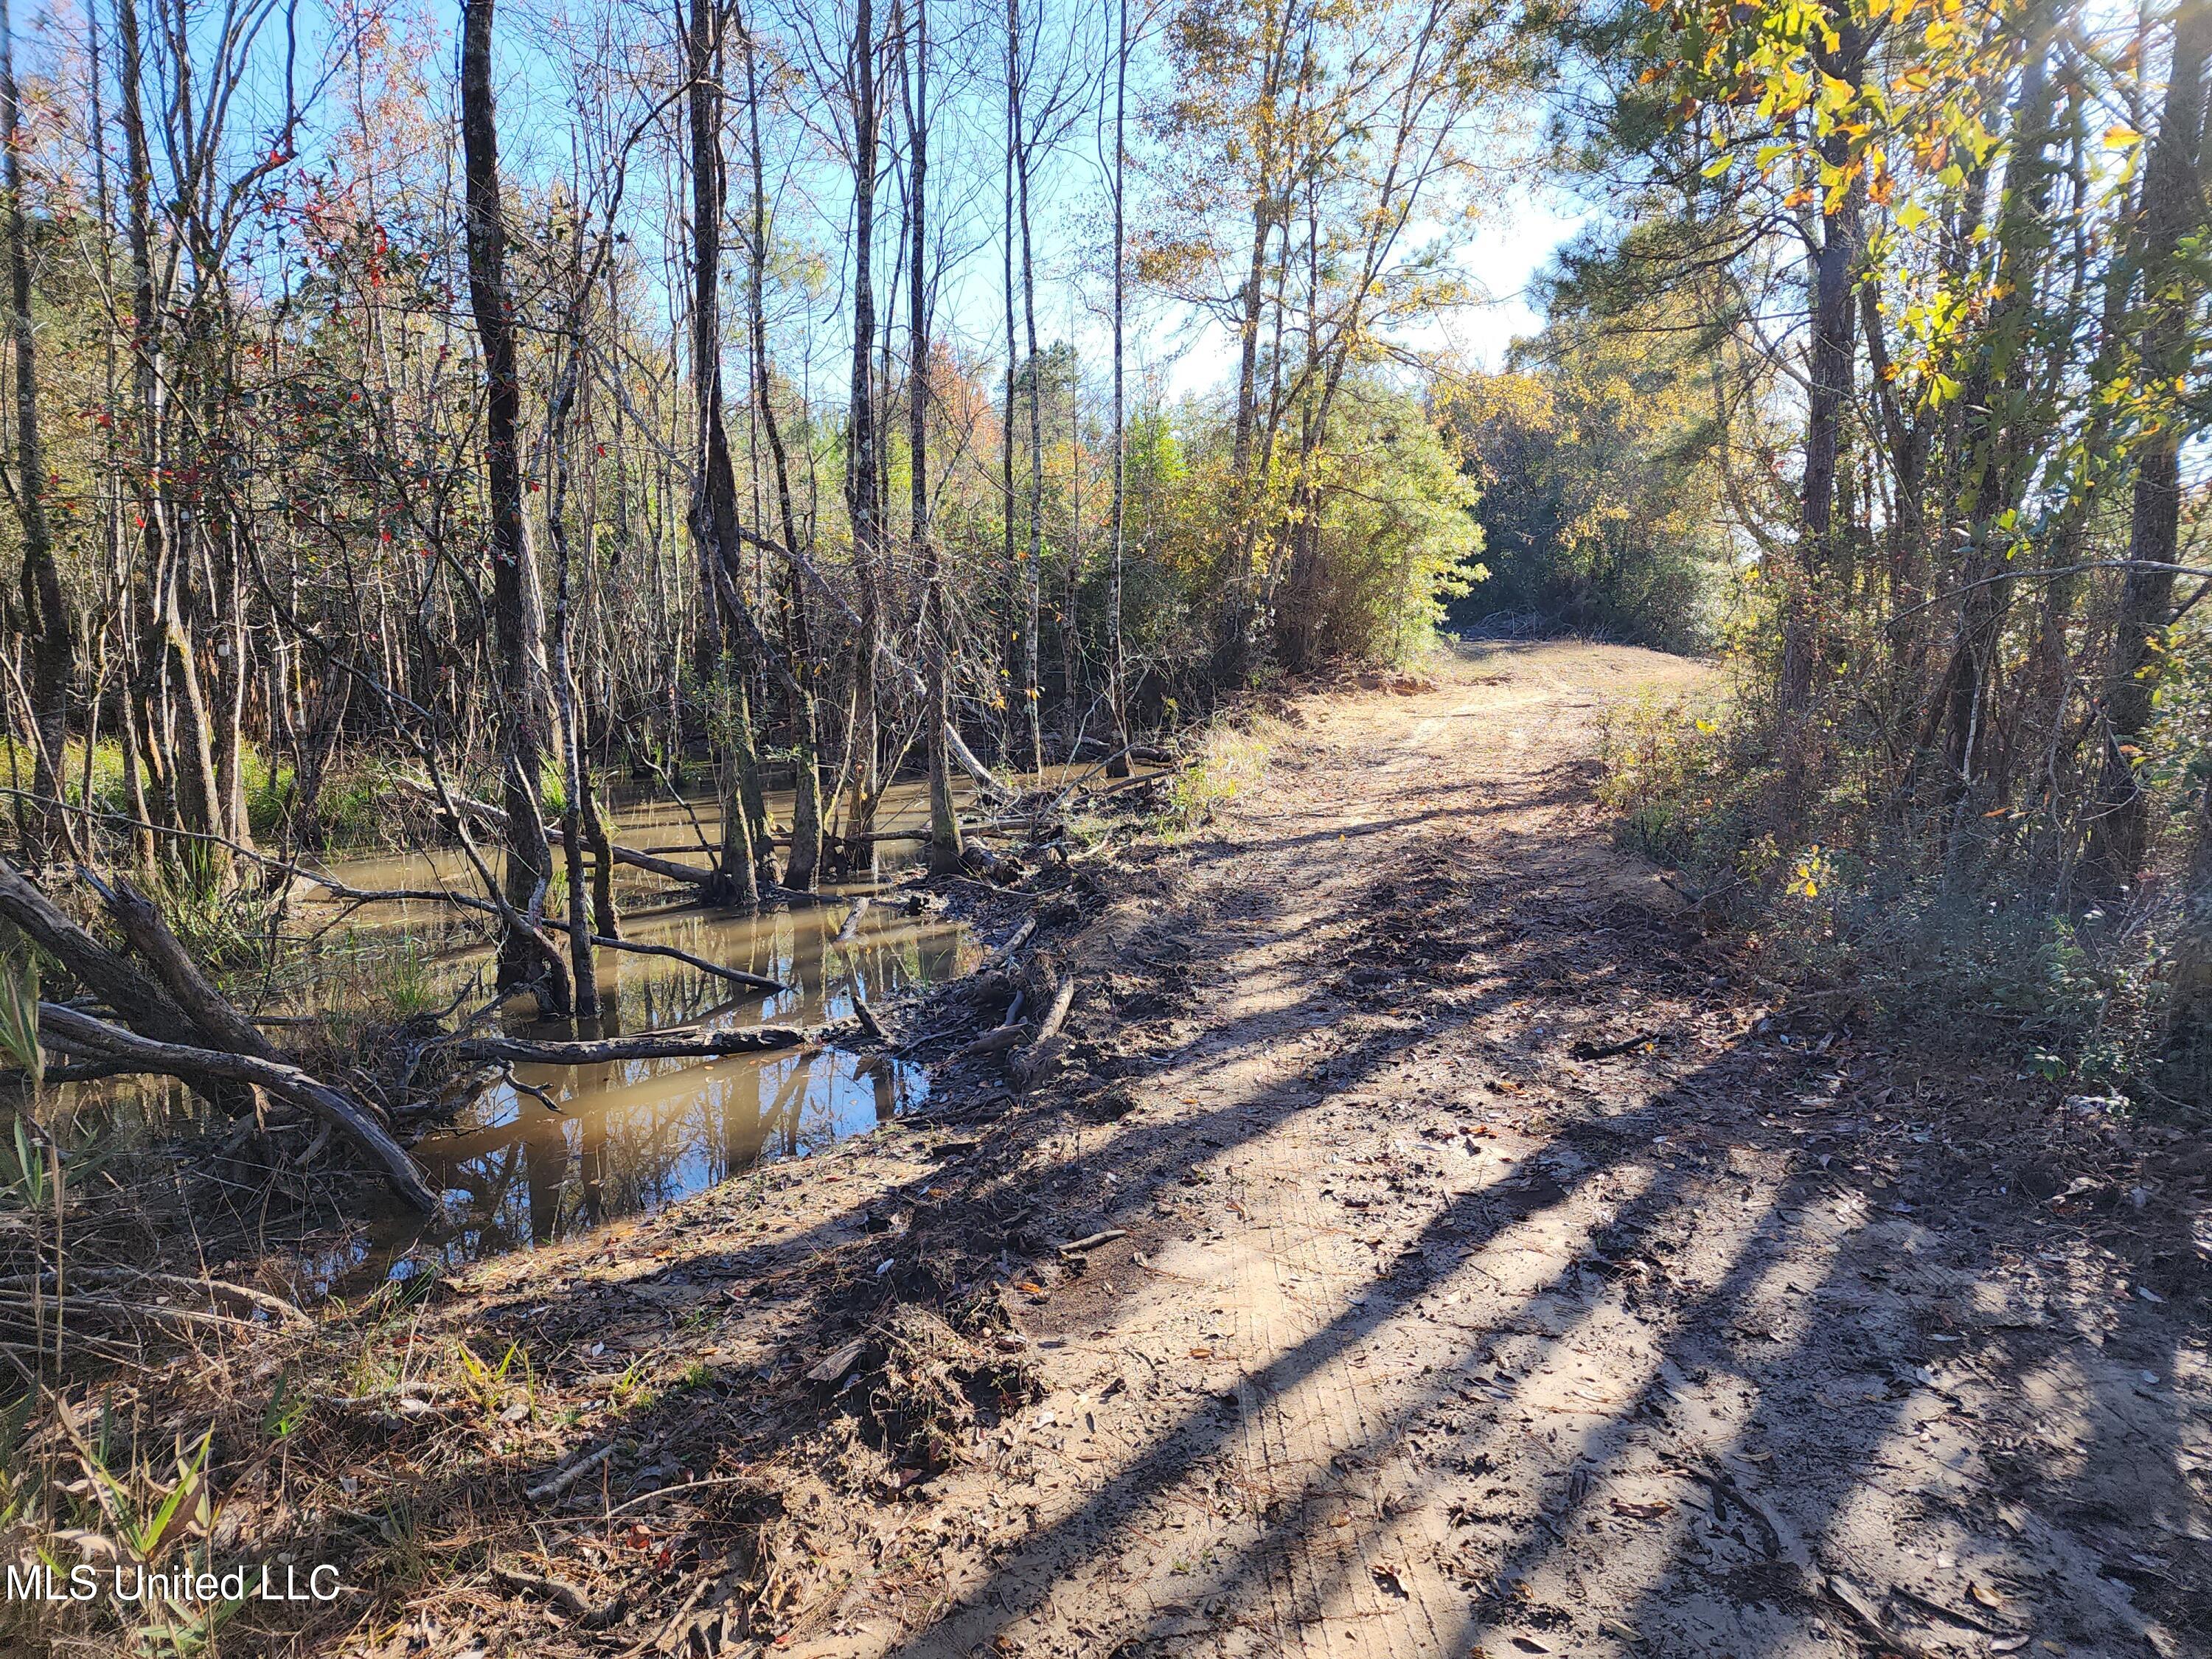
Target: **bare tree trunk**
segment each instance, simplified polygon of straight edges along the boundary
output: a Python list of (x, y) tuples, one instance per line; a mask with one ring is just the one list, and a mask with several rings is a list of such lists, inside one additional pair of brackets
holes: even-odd
[(471, 305), (484, 358), (486, 385), (486, 458), (491, 517), (494, 628), (499, 657), (499, 691), (506, 830), (503, 891), (507, 902), (497, 978), (503, 988), (544, 977), (553, 1012), (566, 1016), (572, 1005), (567, 963), (534, 927), (552, 876), (551, 854), (544, 827), (538, 782), (546, 748), (528, 619), (542, 610), (524, 507), (518, 441), (520, 402), (513, 310), (505, 280), (506, 241), (491, 69), (495, 0), (463, 0), (460, 112), (465, 161), (467, 254)]
[(1113, 172), (1111, 188), (1114, 247), (1111, 307), (1112, 455), (1108, 619), (1108, 702), (1112, 725), (1107, 775), (1112, 777), (1127, 777), (1131, 771), (1126, 751), (1129, 742), (1123, 621), (1127, 451), (1125, 390), (1125, 234), (1124, 199), (1126, 84), (1128, 58), (1127, 0), (1118, 0), (1116, 13)]
[[(588, 385), (580, 337), (562, 342), (568, 360), (562, 365), (546, 422), (545, 447), (554, 471), (546, 523), (556, 550), (556, 593), (552, 674), (560, 720), (557, 736), (563, 780), (562, 822), (569, 959), (574, 986), (574, 1011), (578, 1019), (596, 1019), (599, 1011), (585, 848), (588, 795), (573, 671), (572, 561), (568, 522), (570, 477), (570, 421)], [(580, 336), (587, 315), (585, 289), (588, 281), (578, 269), (572, 273), (579, 290), (571, 321)]]
[(9, 0), (0, 0), (0, 146), (4, 148), (5, 212), (17, 453), (15, 501), (24, 543), (19, 583), (31, 651), (34, 791), (41, 798), (34, 830), (40, 854), (47, 857), (74, 843), (74, 834), (62, 805), (61, 767), (75, 656), (70, 620), (64, 600), (46, 507), (46, 463), (40, 441), (38, 401), (39, 378), (32, 316), (32, 276), (21, 162), (21, 139)]
[(914, 0), (913, 58), (907, 82), (910, 151), (908, 296), (910, 341), (908, 420), (911, 536), (923, 586), (922, 647), (927, 708), (925, 720), (930, 829), (927, 856), (931, 870), (942, 874), (959, 869), (963, 851), (958, 819), (951, 795), (945, 731), (950, 714), (947, 680), (947, 616), (941, 558), (931, 520), (927, 473), (927, 417), (931, 399), (931, 347), (926, 268), (928, 107), (927, 0)]
[[(2084, 860), (2093, 890), (2115, 894), (2134, 883), (2147, 853), (2149, 798), (2135, 769), (2140, 739), (2150, 723), (2167, 629), (2172, 618), (2180, 501), (2179, 456), (2190, 429), (2178, 410), (2154, 431), (2141, 454), (2131, 507), (2130, 560), (2104, 682), (2105, 744)], [(2190, 3), (2179, 12), (2165, 110), (2143, 179), (2142, 382), (2154, 385), (2175, 381), (2191, 367), (2191, 321), (2203, 284), (2184, 258), (2185, 244), (2203, 228), (2207, 216), (2200, 172), (2206, 111), (2206, 69), (2212, 54), (2212, 7)]]
[(2023, 65), (2010, 113), (2011, 141), (2005, 185), (1993, 228), (1998, 256), (1981, 347), (1961, 394), (1964, 471), (1957, 518), (1969, 554), (1952, 653), (1943, 677), (1941, 709), (1944, 800), (1951, 810), (1948, 852), (1954, 859), (1966, 851), (1974, 812), (1998, 804), (2004, 793), (2001, 724), (2017, 726), (2018, 719), (2000, 721), (1997, 706), (2005, 615), (2010, 602), (2009, 583), (2000, 580), (2012, 552), (2012, 538), (1999, 524), (2004, 514), (2017, 507), (2026, 448), (2040, 436), (2019, 428), (2027, 337), (2036, 324), (2035, 301), (2050, 190), (2052, 94), (2039, 44)]
[(1035, 659), (1024, 653), (1025, 631), (1022, 625), (1024, 581), (1018, 544), (1014, 463), (1016, 407), (1021, 352), (1017, 333), (1015, 167), (1020, 123), (1018, 0), (1007, 0), (1006, 43), (1006, 118), (1003, 180), (1003, 225), (1002, 285), (1006, 355), (1006, 374), (1001, 422), (1000, 462), (1003, 563), (1006, 588), (1006, 636), (1009, 689), (1017, 708), (1010, 713), (1009, 731), (1020, 728), (1019, 708), (1027, 707), (1035, 682)]
[(1290, 33), (1289, 18), (1270, 1), (1264, 17), (1263, 65), (1260, 97), (1266, 111), (1261, 127), (1262, 141), (1255, 160), (1252, 250), (1244, 284), (1240, 292), (1239, 362), (1228, 512), (1231, 551), (1228, 587), (1219, 623), (1214, 665), (1215, 677), (1231, 684), (1242, 683), (1250, 671), (1249, 647), (1255, 619), (1254, 448), (1257, 423), (1257, 368), (1267, 245), (1278, 216), (1272, 137), (1275, 130), (1275, 109)]
[[(1015, 107), (1015, 163), (1020, 238), (1020, 262), (1027, 355), (1030, 472), (1028, 495), (1029, 542), (1024, 579), (1023, 652), (1027, 676), (1024, 695), (1029, 767), (1040, 771), (1044, 764), (1041, 719), (1042, 688), (1040, 623), (1042, 550), (1042, 362), (1037, 336), (1030, 189), (1030, 136), (1024, 129), (1018, 82)], [(1018, 0), (1009, 0), (1010, 46), (1018, 42)]]
[[(167, 537), (161, 441), (163, 377), (159, 362), (161, 337), (152, 261), (151, 165), (143, 100), (143, 48), (135, 0), (116, 0), (116, 27), (121, 58), (118, 72), (121, 118), (125, 139), (125, 226), (131, 264), (131, 373), (137, 443), (131, 483), (145, 564), (143, 606), (134, 595), (125, 602), (137, 645), (131, 653), (137, 668), (125, 692), (123, 713), (135, 811), (148, 823), (157, 799), (168, 822), (177, 815), (175, 768), (158, 738), (157, 708), (168, 656), (165, 605)], [(156, 799), (147, 799), (138, 765), (149, 775)], [(210, 858), (222, 857), (224, 849), (210, 848)]]
[(758, 902), (765, 860), (771, 882), (773, 870), (751, 727), (749, 619), (739, 614), (744, 600), (737, 491), (723, 407), (720, 314), (720, 260), (722, 210), (726, 194), (720, 140), (720, 97), (717, 68), (719, 15), (711, 0), (693, 0), (688, 42), (692, 163), (694, 267), (692, 345), (698, 470), (690, 520), (702, 571), (702, 632), (721, 641), (711, 668), (709, 723), (722, 799), (721, 881), (729, 895), (742, 902)]
[[(1812, 698), (1819, 647), (1813, 634), (1817, 590), (1835, 556), (1835, 488), (1844, 413), (1851, 389), (1853, 350), (1852, 262), (1856, 230), (1855, 204), (1848, 192), (1821, 215), (1821, 241), (1814, 260), (1813, 325), (1802, 501), (1803, 531), (1799, 563), (1784, 602), (1783, 653), (1779, 674), (1780, 702), (1786, 711), (1802, 710)], [(1855, 80), (1863, 53), (1854, 28), (1845, 25), (1837, 54), (1838, 78)], [(1838, 166), (1844, 159), (1845, 137), (1838, 133), (1825, 142), (1823, 157)]]
[(851, 58), (855, 234), (853, 351), (848, 413), (850, 437), (846, 496), (860, 605), (860, 623), (854, 656), (853, 715), (848, 740), (845, 830), (854, 860), (873, 857), (869, 836), (880, 790), (876, 674), (881, 631), (878, 430), (872, 367), (876, 326), (872, 260), (879, 133), (872, 0), (857, 0)]
[[(785, 590), (785, 651), (793, 672), (787, 691), (793, 740), (794, 795), (792, 842), (785, 869), (785, 884), (799, 890), (812, 890), (819, 867), (823, 825), (822, 779), (819, 756), (818, 665), (814, 660), (803, 592), (795, 564), (787, 564)], [(765, 302), (769, 225), (755, 51), (750, 33), (741, 21), (751, 170), (751, 200), (748, 300), (752, 350), (753, 400), (770, 456), (780, 531), (787, 556), (801, 550), (787, 451), (771, 394)]]

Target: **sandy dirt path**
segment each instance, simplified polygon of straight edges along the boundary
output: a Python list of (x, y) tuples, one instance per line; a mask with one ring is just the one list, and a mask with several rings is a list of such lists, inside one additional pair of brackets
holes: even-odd
[[(2212, 1656), (2212, 1206), (2204, 1138), (2114, 1118), (2021, 1074), (2019, 1025), (1869, 1026), (1847, 986), (1776, 987), (1759, 939), (1705, 926), (1658, 871), (1621, 853), (1593, 793), (1607, 710), (1698, 690), (1696, 666), (1637, 650), (1560, 643), (1471, 648), (1422, 686), (1297, 698), (1218, 757), (1239, 792), (1180, 841), (1126, 831), (1064, 869), (1041, 860), (1019, 893), (967, 886), (1037, 1005), (1076, 985), (1065, 1069), (1018, 1096), (1004, 1054), (956, 1057), (1003, 1012), (1013, 983), (977, 972), (884, 1015), (931, 1066), (930, 1105), (811, 1157), (763, 1165), (653, 1212), (476, 1265), (419, 1307), (366, 1308), (327, 1394), (360, 1392), (353, 1354), (390, 1353), (421, 1397), (318, 1401), (318, 1466), (359, 1476), (299, 1522), (304, 1560), (339, 1560), (365, 1594), (261, 1650), (407, 1658), (1139, 1659), (1814, 1658), (1878, 1655)], [(455, 1369), (460, 1352), (527, 1354), (527, 1382), (487, 1399)]]
[(2203, 1291), (2184, 1196), (2039, 1203), (1977, 1109), (1976, 1085), (1803, 1019), (1772, 1022), (1732, 947), (1703, 939), (1656, 872), (1613, 850), (1589, 800), (1597, 726), (1609, 703), (1690, 687), (1692, 666), (1638, 651), (1562, 644), (1470, 651), (1427, 690), (1308, 702), (1279, 738), (1267, 776), (1091, 928), (1124, 1002), (1167, 1017), (1118, 1023), (1131, 1060), (1112, 1122), (1079, 1116), (1034, 1148), (1024, 1180), (1068, 1235), (1104, 1222), (1129, 1234), (1016, 1296), (1045, 1390), (928, 1486), (830, 1625), (777, 1650), (927, 1656), (1414, 1656), (2209, 1653), (2211, 1371), (2176, 1302)]

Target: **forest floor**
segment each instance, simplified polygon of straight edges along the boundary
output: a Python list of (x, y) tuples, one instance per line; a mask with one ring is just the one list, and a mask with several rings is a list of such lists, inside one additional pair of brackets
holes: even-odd
[[(942, 1069), (928, 1114), (814, 1159), (728, 1183), (643, 1222), (483, 1266), (404, 1329), (410, 1357), (463, 1333), (487, 1357), (510, 1334), (529, 1345), (533, 1398), (499, 1413), (439, 1382), (325, 1452), (360, 1477), (356, 1510), (406, 1494), (406, 1550), (373, 1540), (348, 1576), (386, 1587), (374, 1613), (311, 1644), (330, 1652), (969, 1656), (1734, 1656), (2212, 1653), (2212, 1327), (2203, 1143), (2065, 1104), (1996, 1053), (1913, 1046), (1788, 1006), (1744, 941), (1705, 932), (1656, 870), (1615, 850), (1591, 795), (1600, 722), (1620, 699), (1693, 690), (1697, 666), (1632, 649), (1565, 643), (1468, 648), (1421, 684), (1292, 700), (1265, 726), (1266, 771), (1190, 836), (1126, 850), (1050, 947), (1080, 982), (1069, 1073), (1015, 1101), (985, 1060)], [(429, 1480), (441, 1437), (477, 1467)]]

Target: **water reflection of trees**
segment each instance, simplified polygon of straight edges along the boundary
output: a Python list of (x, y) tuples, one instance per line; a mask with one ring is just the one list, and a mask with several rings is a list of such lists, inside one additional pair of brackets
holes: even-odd
[[(445, 1253), (466, 1257), (550, 1241), (618, 1215), (650, 1210), (769, 1158), (800, 1157), (909, 1109), (926, 1096), (926, 1081), (912, 1066), (823, 1050), (706, 1062), (638, 1061), (584, 1068), (517, 1068), (521, 1080), (548, 1092), (560, 1112), (503, 1085), (478, 1103), (475, 1123), (417, 1149), (445, 1188), (465, 1194), (469, 1220)], [(855, 995), (875, 1004), (956, 971), (959, 937), (953, 929), (918, 927), (898, 915), (865, 915), (853, 941), (834, 944), (848, 908), (823, 905), (757, 921), (690, 911), (635, 933), (781, 981), (789, 989), (769, 998), (725, 996), (721, 982), (611, 953), (601, 967), (605, 1035), (685, 1024), (818, 1024), (849, 1018)]]

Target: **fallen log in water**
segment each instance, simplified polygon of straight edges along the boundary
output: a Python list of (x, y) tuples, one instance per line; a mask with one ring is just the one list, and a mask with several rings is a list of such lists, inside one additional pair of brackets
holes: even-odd
[(394, 1191), (412, 1206), (431, 1212), (440, 1203), (419, 1168), (393, 1137), (379, 1108), (312, 1076), (282, 1054), (201, 973), (149, 901), (126, 883), (91, 884), (153, 976), (87, 933), (7, 860), (0, 859), (0, 915), (18, 926), (113, 1010), (120, 1024), (56, 1002), (40, 1003), (40, 1039), (110, 1074), (132, 1071), (178, 1077), (213, 1099), (235, 1095), (238, 1085), (260, 1089), (309, 1113), (367, 1153)]
[(82, 927), (60, 911), (43, 892), (9, 862), (0, 858), (0, 914), (58, 961), (88, 989), (148, 1035), (160, 1041), (190, 1043), (203, 1040), (198, 1027), (165, 990), (140, 969), (94, 939)]
[[(658, 856), (610, 842), (606, 850), (613, 861), (694, 886), (709, 886), (717, 881), (717, 872)], [(452, 793), (453, 810), (489, 830), (503, 830), (508, 820), (505, 810), (493, 804)], [(453, 815), (424, 781), (401, 775), (393, 780), (399, 787), (422, 799), (450, 822)], [(558, 826), (547, 826), (546, 832), (550, 845), (557, 848), (565, 845)]]
[(615, 939), (608, 936), (592, 935), (592, 945), (635, 954), (654, 956), (679, 961), (695, 969), (732, 983), (775, 994), (791, 988), (775, 979), (743, 970), (732, 969), (672, 946)]
[(319, 1080), (287, 1061), (158, 1041), (63, 1005), (43, 1001), (40, 1006), (40, 1036), (59, 1048), (94, 1060), (128, 1061), (133, 1070), (174, 1077), (204, 1089), (224, 1083), (255, 1086), (313, 1115), (352, 1141), (378, 1165), (392, 1189), (411, 1206), (428, 1213), (436, 1211), (441, 1202), (414, 1160), (385, 1127), (376, 1109), (343, 1091)]
[[(694, 887), (712, 888), (722, 879), (715, 869), (677, 861), (655, 853), (609, 841), (605, 850), (613, 861)], [(503, 830), (507, 817), (504, 809), (488, 802), (453, 794), (453, 807), (463, 815), (490, 830)], [(858, 837), (826, 837), (855, 845), (927, 840), (930, 831), (925, 829), (873, 831)], [(1036, 821), (1029, 817), (990, 820), (963, 827), (963, 834), (989, 835), (1033, 831)], [(419, 780), (401, 775), (395, 782), (450, 819), (450, 815), (427, 785)], [(791, 902), (819, 902), (817, 896), (775, 886), (763, 895)], [(547, 825), (548, 843), (557, 849), (564, 845), (559, 826)], [(790, 846), (789, 836), (771, 837), (771, 845)]]
[(578, 1066), (661, 1058), (708, 1058), (781, 1051), (800, 1047), (811, 1040), (808, 1033), (787, 1027), (758, 1027), (725, 1031), (668, 1031), (592, 1040), (536, 1040), (501, 1036), (465, 1038), (443, 1046), (463, 1060)]
[(98, 894), (132, 948), (152, 969), (167, 991), (202, 1033), (222, 1049), (281, 1064), (283, 1057), (252, 1022), (206, 979), (147, 896), (120, 877), (111, 886), (80, 866), (79, 877)]

